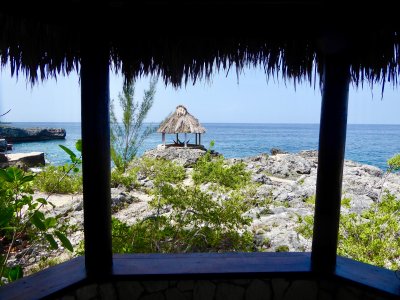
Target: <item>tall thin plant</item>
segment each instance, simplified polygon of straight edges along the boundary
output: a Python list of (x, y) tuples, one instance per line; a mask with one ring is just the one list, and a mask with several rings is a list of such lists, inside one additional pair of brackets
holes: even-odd
[(146, 138), (155, 131), (155, 128), (148, 126), (143, 129), (144, 121), (154, 102), (157, 80), (155, 79), (151, 79), (149, 89), (144, 91), (144, 96), (142, 102), (140, 103), (134, 100), (134, 94), (135, 90), (134, 86), (134, 82), (129, 81), (124, 84), (122, 93), (119, 94), (118, 98), (123, 114), (120, 122), (115, 114), (114, 101), (111, 102), (110, 110), (111, 130), (111, 158), (118, 171), (125, 172), (129, 163), (137, 154), (138, 150)]

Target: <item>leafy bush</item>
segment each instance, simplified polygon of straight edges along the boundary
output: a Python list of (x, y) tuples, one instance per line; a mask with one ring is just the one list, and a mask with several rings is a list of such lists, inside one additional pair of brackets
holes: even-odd
[(246, 171), (244, 163), (236, 163), (230, 166), (226, 165), (224, 162), (224, 156), (219, 156), (215, 158), (212, 157), (210, 152), (208, 152), (200, 158), (197, 162), (194, 167), (192, 177), (196, 185), (197, 184), (212, 182), (228, 188), (235, 189), (241, 188), (250, 182), (250, 172)]
[(178, 183), (185, 179), (186, 173), (185, 168), (173, 162), (168, 160), (155, 158), (143, 157), (135, 165), (139, 167), (139, 172), (143, 175), (147, 177), (151, 180), (153, 180), (157, 183)]
[(133, 168), (126, 170), (128, 171), (122, 172), (120, 169), (114, 168), (111, 173), (111, 187), (113, 187), (124, 186), (130, 190), (131, 189), (135, 188), (137, 185), (137, 174), (138, 168)]
[(389, 159), (388, 159), (387, 163), (388, 167), (389, 167), (388, 172), (392, 172), (399, 171), (400, 169), (400, 154), (397, 154), (395, 155)]
[(281, 245), (275, 248), (275, 252), (289, 252), (289, 247), (286, 245)]
[[(35, 178), (35, 184), (36, 188), (43, 192), (52, 193), (59, 193), (64, 194), (82, 192), (82, 176), (79, 168), (82, 162), (81, 156), (78, 157), (72, 150), (62, 145), (58, 146), (67, 153), (70, 157), (71, 163), (68, 163), (62, 166), (48, 166), (41, 172)], [(82, 141), (78, 140), (75, 145), (76, 150), (80, 153), (82, 150)]]
[(52, 193), (56, 193), (65, 194), (81, 192), (82, 190), (82, 174), (78, 173), (67, 174), (67, 172), (70, 167), (68, 164), (63, 166), (47, 166), (35, 177), (35, 181), (34, 183), (37, 189), (43, 192)]
[(68, 250), (72, 251), (73, 249), (71, 244), (55, 217), (46, 217), (40, 209), (45, 205), (53, 205), (44, 198), (33, 199), (32, 181), (34, 180), (35, 175), (25, 173), (20, 169), (13, 167), (0, 170), (0, 250), (0, 285), (17, 279), (23, 276), (22, 268), (18, 265), (11, 267), (8, 266), (8, 260), (12, 251), (18, 243), (25, 247), (31, 247), (36, 243), (47, 244), (51, 250), (59, 248), (59, 243)]
[(117, 220), (113, 220), (113, 251), (121, 253), (139, 252), (146, 253), (150, 252), (171, 253), (187, 252), (232, 251), (250, 251), (254, 249), (252, 234), (244, 228), (251, 220), (242, 216), (247, 207), (243, 202), (233, 199), (222, 199), (214, 200), (207, 194), (194, 187), (190, 187), (186, 189), (179, 185), (175, 187), (169, 184), (164, 184), (155, 189), (155, 197), (151, 204), (157, 212), (154, 216), (146, 218), (131, 227)]
[[(342, 214), (340, 220), (338, 250), (338, 254), (344, 256), (367, 263), (392, 269), (398, 269), (400, 266), (400, 241), (399, 237), (400, 229), (400, 201), (393, 195), (387, 192), (382, 198), (382, 201), (372, 204), (371, 207), (360, 215), (354, 213), (346, 214)], [(301, 224), (297, 228), (298, 232), (307, 238), (311, 238), (313, 231), (313, 216), (307, 216), (300, 220)]]
[(341, 217), (339, 236), (339, 243), (338, 254), (375, 265), (392, 269), (398, 269), (400, 266), (400, 241), (399, 237), (400, 229), (400, 201), (392, 194), (386, 193), (383, 197), (381, 202), (375, 203), (366, 211), (361, 216), (353, 213)]

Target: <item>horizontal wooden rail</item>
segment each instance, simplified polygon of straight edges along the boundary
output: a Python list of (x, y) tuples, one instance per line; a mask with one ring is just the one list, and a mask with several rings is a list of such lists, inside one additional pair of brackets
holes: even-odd
[[(111, 281), (125, 280), (168, 279), (175, 280), (179, 278), (189, 279), (242, 278), (269, 278), (322, 279), (330, 281), (345, 281), (371, 291), (379, 292), (384, 297), (398, 299), (400, 295), (400, 281), (393, 271), (337, 256), (337, 263), (335, 273), (328, 278), (320, 278), (319, 274), (311, 271), (311, 262), (310, 253), (288, 253), (221, 253), (169, 254), (142, 254), (114, 255), (113, 262), (113, 274), (110, 278)], [(55, 296), (62, 296), (64, 291), (70, 291), (85, 284), (90, 282), (86, 274), (84, 257), (79, 257), (67, 262), (54, 266), (5, 286), (0, 287), (0, 299), (4, 300), (15, 299), (38, 299)]]

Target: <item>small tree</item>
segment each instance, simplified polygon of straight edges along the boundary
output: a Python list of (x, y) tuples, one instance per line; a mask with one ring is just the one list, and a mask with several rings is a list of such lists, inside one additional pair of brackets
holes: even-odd
[(115, 165), (118, 171), (125, 172), (126, 169), (129, 163), (136, 155), (143, 142), (155, 129), (148, 126), (143, 130), (143, 123), (147, 115), (153, 104), (157, 81), (155, 78), (150, 81), (149, 89), (144, 91), (144, 97), (141, 103), (134, 101), (134, 83), (130, 81), (124, 84), (122, 93), (117, 96), (123, 112), (122, 120), (119, 123), (115, 114), (113, 101), (112, 100), (110, 110), (111, 128), (111, 158)]

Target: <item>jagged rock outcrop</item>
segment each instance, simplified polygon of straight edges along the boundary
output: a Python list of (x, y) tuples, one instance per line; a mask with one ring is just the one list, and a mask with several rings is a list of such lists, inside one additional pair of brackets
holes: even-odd
[[(254, 235), (254, 243), (263, 251), (311, 251), (311, 240), (305, 238), (296, 230), (305, 216), (313, 216), (315, 207), (316, 178), (317, 172), (317, 151), (307, 150), (296, 154), (292, 153), (271, 155), (261, 154), (256, 156), (238, 159), (225, 159), (226, 164), (242, 162), (251, 173), (251, 180), (255, 188), (251, 197), (255, 205), (244, 214), (252, 220), (248, 228)], [(344, 165), (342, 197), (347, 198), (346, 205), (342, 205), (342, 213), (360, 213), (369, 207), (381, 197), (385, 190), (400, 196), (400, 174), (386, 174), (379, 168), (346, 160)], [(142, 219), (154, 215), (154, 210), (149, 204), (153, 196), (148, 190), (152, 188), (152, 181), (144, 175), (137, 180), (141, 188), (129, 191), (122, 188), (112, 189), (112, 208), (113, 216), (130, 225)], [(76, 226), (77, 230), (70, 238), (72, 243), (76, 246), (83, 237), (83, 222), (82, 197), (78, 194), (72, 201), (66, 202), (52, 210), (52, 214), (62, 216), (60, 221)], [(187, 166), (194, 164), (199, 157), (204, 154), (206, 150), (177, 148), (148, 150), (143, 156), (160, 157), (174, 161), (186, 167), (187, 177), (184, 181), (184, 185), (191, 185), (190, 176), (192, 169)], [(229, 197), (226, 191), (213, 189), (211, 182), (200, 185), (200, 190), (208, 193), (215, 199), (225, 199)], [(39, 249), (26, 256), (26, 265), (36, 262), (40, 256), (48, 253)]]
[(31, 168), (45, 165), (45, 161), (44, 154), (43, 152), (31, 152), (29, 153), (21, 153), (9, 154), (5, 154), (0, 157), (0, 169), (2, 168), (6, 168), (12, 166), (20, 167), (21, 168), (25, 170)]
[(206, 153), (205, 149), (194, 148), (172, 147), (158, 147), (158, 148), (146, 151), (143, 155), (144, 157), (159, 158), (163, 158), (167, 160), (173, 161), (182, 166), (187, 167), (192, 166), (196, 163), (198, 159)]
[(0, 152), (4, 152), (7, 151), (7, 141), (5, 139), (1, 139), (0, 137)]
[(11, 143), (25, 142), (42, 141), (58, 139), (65, 139), (66, 133), (65, 129), (59, 128), (27, 128), (27, 129), (5, 126), (0, 126), (0, 137)]

